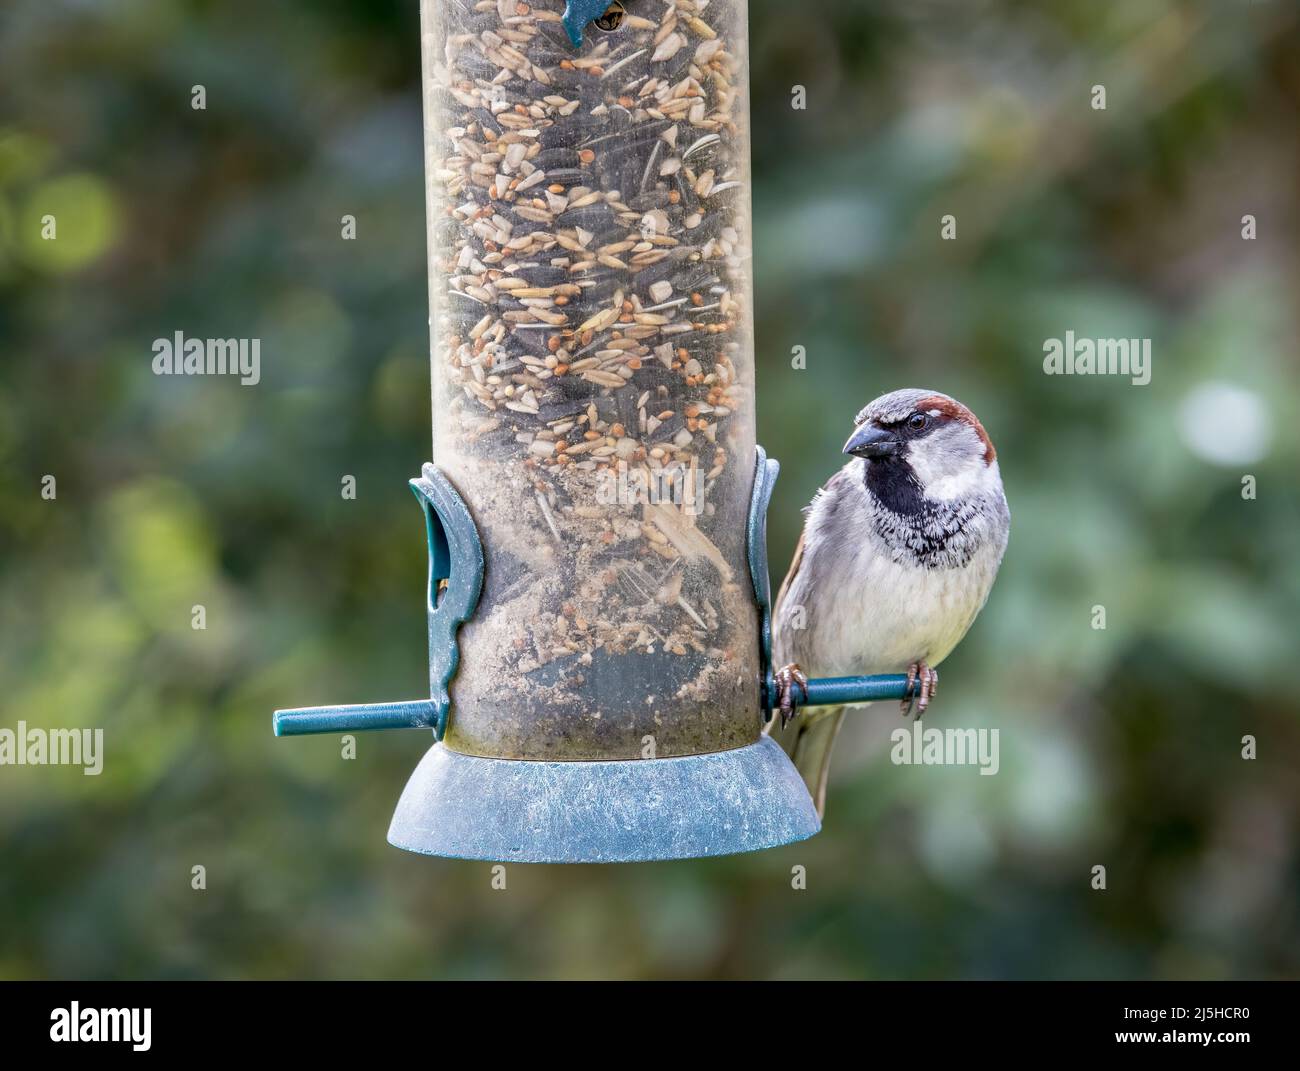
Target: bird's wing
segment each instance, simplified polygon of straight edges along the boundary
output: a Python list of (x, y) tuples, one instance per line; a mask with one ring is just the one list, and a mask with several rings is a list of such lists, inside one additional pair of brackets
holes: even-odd
[(805, 542), (805, 533), (801, 530), (790, 567), (779, 589), (773, 608), (775, 614), (779, 614), (779, 610), (789, 589), (793, 584), (800, 567), (803, 558)]
[[(794, 723), (782, 729), (779, 717), (774, 716), (765, 729), (789, 755), (805, 783), (821, 817), (824, 811), (827, 783), (833, 746), (844, 718), (844, 707), (824, 707), (803, 709)], [(801, 569), (806, 565), (808, 546), (808, 524), (806, 521), (795, 549), (791, 564), (778, 592), (774, 605), (774, 638), (777, 657), (784, 659), (799, 657), (793, 646), (794, 633), (788, 630), (784, 612), (786, 600), (799, 583)], [(832, 489), (837, 480), (845, 478), (842, 472), (832, 477), (818, 493), (819, 497)], [(797, 597), (802, 600), (808, 598), (808, 592), (801, 588)], [(815, 673), (817, 667), (805, 665), (804, 669)]]
[[(782, 729), (779, 716), (774, 715), (765, 730), (788, 754), (805, 782), (820, 817), (824, 813), (827, 780), (833, 746), (844, 717), (844, 708), (804, 709), (793, 724)], [(800, 535), (790, 567), (778, 593), (775, 604), (777, 629), (783, 633), (780, 610), (787, 595), (794, 586), (804, 558), (806, 529)], [(778, 650), (787, 657), (792, 653), (787, 642), (779, 642)], [(782, 633), (780, 641), (788, 641), (789, 637)]]
[[(798, 540), (790, 567), (779, 589), (773, 605), (774, 628), (779, 634), (782, 624), (782, 612), (785, 600), (795, 586), (801, 569), (805, 562), (807, 548), (808, 533), (813, 507), (810, 507)], [(842, 470), (831, 477), (814, 497), (813, 504), (833, 490), (838, 482), (846, 478), (845, 472)]]

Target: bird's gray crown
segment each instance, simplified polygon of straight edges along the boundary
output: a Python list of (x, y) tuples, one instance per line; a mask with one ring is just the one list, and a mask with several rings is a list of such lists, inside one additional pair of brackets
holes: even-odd
[(908, 388), (895, 391), (878, 397), (861, 410), (855, 419), (855, 426), (859, 426), (868, 421), (875, 421), (887, 425), (902, 421), (912, 414), (922, 400), (939, 399), (959, 405), (955, 400), (940, 392), (914, 388)]

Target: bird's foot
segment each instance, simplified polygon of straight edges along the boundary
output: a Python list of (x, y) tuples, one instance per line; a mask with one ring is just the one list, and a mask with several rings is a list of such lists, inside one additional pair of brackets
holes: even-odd
[(902, 715), (907, 716), (912, 710), (915, 704), (915, 718), (920, 719), (927, 709), (931, 700), (937, 695), (938, 673), (923, 661), (918, 661), (908, 666), (907, 679), (907, 692), (900, 705)]
[(798, 714), (798, 703), (794, 691), (796, 686), (801, 690), (804, 703), (807, 699), (808, 679), (797, 663), (791, 663), (775, 671), (774, 675), (777, 687), (777, 696), (782, 730)]

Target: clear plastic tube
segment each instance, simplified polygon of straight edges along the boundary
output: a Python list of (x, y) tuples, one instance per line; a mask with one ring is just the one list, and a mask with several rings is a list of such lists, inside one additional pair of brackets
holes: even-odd
[(662, 757), (718, 751), (751, 743), (758, 737), (758, 626), (746, 561), (746, 516), (755, 468), (746, 9), (744, 0), (626, 0), (622, 24), (607, 33), (590, 25), (576, 50), (561, 27), (562, 0), (422, 0), (435, 461), (455, 484), (478, 521), (488, 559), (484, 592), (476, 617), (460, 632), (462, 656), (446, 743), (464, 753), (510, 758), (580, 760)]

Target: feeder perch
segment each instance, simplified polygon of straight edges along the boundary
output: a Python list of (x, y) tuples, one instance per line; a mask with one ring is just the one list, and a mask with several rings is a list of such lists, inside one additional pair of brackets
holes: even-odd
[[(581, 33), (606, 8), (576, 0), (491, 6), (422, 0), (435, 462), (410, 484), (424, 512), (428, 553), (429, 699), (278, 711), (277, 736), (408, 727), (429, 730), (435, 739), (401, 795), (389, 832), (392, 845), (427, 855), (519, 862), (619, 862), (711, 856), (773, 847), (813, 836), (820, 824), (804, 783), (782, 749), (761, 731), (775, 702), (765, 516), (778, 468), (755, 444), (745, 0), (679, 1), (667, 25), (663, 6), (647, 4), (606, 32)], [(909, 683), (901, 676), (810, 680), (802, 706), (904, 697)]]

